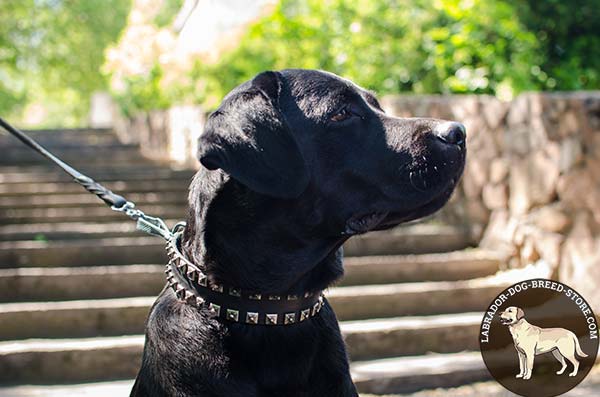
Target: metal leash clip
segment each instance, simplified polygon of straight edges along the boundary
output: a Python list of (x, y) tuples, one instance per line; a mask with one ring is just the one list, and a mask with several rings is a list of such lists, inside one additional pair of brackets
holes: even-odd
[[(123, 213), (132, 219), (136, 221), (136, 228), (139, 230), (152, 235), (162, 237), (166, 240), (171, 240), (174, 236), (174, 235), (163, 220), (160, 218), (147, 215), (142, 211), (135, 208), (135, 204), (129, 201), (119, 207), (111, 206), (112, 210)], [(182, 221), (175, 226), (177, 227)]]

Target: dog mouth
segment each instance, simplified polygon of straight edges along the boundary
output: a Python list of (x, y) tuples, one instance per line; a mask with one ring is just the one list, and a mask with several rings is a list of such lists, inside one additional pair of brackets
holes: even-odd
[(500, 319), (500, 323), (503, 325), (510, 325), (514, 322), (510, 319), (509, 319), (501, 317)]
[(447, 187), (428, 201), (416, 208), (409, 211), (395, 212), (391, 212), (372, 230), (382, 230), (394, 227), (400, 224), (416, 220), (425, 217), (434, 213), (443, 207), (450, 198), (457, 184), (457, 178), (451, 178), (450, 182)]
[(364, 213), (352, 217), (346, 222), (344, 234), (349, 235), (361, 234), (371, 231), (384, 230), (431, 215), (443, 207), (448, 202), (458, 183), (463, 172), (465, 159), (465, 149), (457, 146), (456, 153), (443, 160), (432, 161), (423, 155), (422, 160), (410, 169), (405, 169), (402, 185), (409, 189), (409, 195), (414, 196), (413, 200), (421, 203), (417, 206), (406, 210), (396, 211), (393, 204), (384, 210)]
[(388, 216), (389, 212), (377, 212), (375, 213), (371, 213), (367, 215), (352, 218), (346, 222), (345, 234), (359, 234), (367, 232), (374, 229)]

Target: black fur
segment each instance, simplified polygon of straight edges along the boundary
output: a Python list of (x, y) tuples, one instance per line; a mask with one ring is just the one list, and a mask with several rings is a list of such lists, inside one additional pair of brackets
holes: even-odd
[[(431, 131), (443, 121), (419, 118), (404, 119), (386, 116), (372, 94), (348, 81), (326, 72), (303, 70), (285, 70), (280, 72), (266, 72), (233, 90), (208, 120), (199, 142), (199, 159), (203, 166), (192, 181), (189, 199), (190, 211), (184, 236), (184, 254), (203, 268), (213, 281), (270, 294), (298, 293), (325, 289), (343, 275), (341, 245), (352, 235), (386, 228), (433, 213), (447, 201), (462, 172), (465, 156), (464, 145), (451, 145), (441, 141)], [(178, 301), (170, 289), (164, 289), (148, 317), (143, 362), (131, 396), (316, 396), (358, 396), (350, 376), (345, 348), (334, 312), (327, 302), (319, 315), (305, 322), (290, 326), (251, 326), (214, 320), (205, 309), (199, 310)]]

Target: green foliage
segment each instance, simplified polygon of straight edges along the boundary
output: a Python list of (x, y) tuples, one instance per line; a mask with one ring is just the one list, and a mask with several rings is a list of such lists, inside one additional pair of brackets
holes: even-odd
[(19, 75), (19, 71), (17, 67), (18, 63), (23, 64), (23, 54), (26, 50), (25, 46), (28, 46), (28, 41), (23, 39), (29, 32), (30, 27), (28, 23), (29, 10), (16, 1), (7, 1), (0, 4), (0, 111), (2, 115), (18, 108), (24, 104), (26, 98), (24, 81)]
[(530, 70), (539, 57), (536, 36), (524, 27), (515, 16), (517, 12), (516, 7), (499, 0), (443, 1), (411, 0), (386, 0), (380, 1), (358, 0), (283, 0), (271, 15), (252, 25), (236, 49), (223, 56), (218, 64), (208, 68), (206, 77), (217, 90), (213, 93), (220, 97), (233, 87), (262, 70), (293, 67), (325, 69), (347, 77), (362, 85), (384, 94), (406, 91), (420, 93), (474, 93), (505, 94), (543, 87), (540, 78)]
[[(125, 90), (116, 98), (129, 115), (138, 110), (169, 107), (172, 103), (191, 102), (214, 107), (229, 90), (263, 70), (289, 68), (320, 68), (342, 75), (382, 94), (402, 92), (427, 93), (486, 93), (508, 98), (525, 90), (600, 89), (600, 36), (597, 26), (600, 19), (600, 0), (328, 0), (281, 0), (271, 13), (250, 25), (237, 47), (224, 53), (216, 64), (197, 62), (191, 70), (174, 79), (156, 63), (148, 74), (124, 78)], [(17, 114), (28, 103), (42, 103), (49, 112), (45, 125), (81, 125), (87, 113), (90, 95), (95, 90), (108, 88), (106, 78), (100, 71), (106, 47), (117, 39), (126, 22), (132, 0), (1, 0), (0, 5), (0, 115)], [(160, 11), (151, 23), (159, 28), (170, 26), (184, 0), (163, 0)]]
[(163, 73), (159, 65), (155, 65), (150, 71), (149, 75), (138, 75), (125, 79), (126, 87), (124, 91), (125, 95), (116, 95), (115, 98), (125, 116), (133, 116), (136, 110), (164, 109), (169, 107), (172, 103), (166, 97), (160, 84)]
[(161, 9), (157, 15), (154, 20), (154, 24), (158, 27), (165, 27), (172, 23), (175, 17), (176, 17), (184, 2), (184, 0), (164, 0)]
[(37, 102), (46, 105), (49, 112), (46, 124), (62, 125), (69, 124), (81, 124), (87, 114), (90, 95), (95, 90), (106, 88), (106, 81), (99, 70), (104, 60), (104, 50), (108, 44), (116, 40), (126, 21), (132, 2), (125, 0), (6, 0), (0, 2), (0, 103), (0, 113), (15, 112), (25, 103)]
[(600, 89), (600, 0), (571, 0), (567, 1), (559, 0), (520, 0), (518, 5), (519, 15), (522, 22), (530, 31), (535, 32), (541, 52), (544, 56), (540, 60), (539, 64), (533, 66), (535, 73), (545, 82), (542, 88), (563, 90)]

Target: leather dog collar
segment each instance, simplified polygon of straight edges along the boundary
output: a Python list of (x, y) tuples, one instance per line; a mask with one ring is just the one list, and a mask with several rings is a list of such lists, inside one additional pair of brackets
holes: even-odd
[(181, 232), (177, 234), (167, 242), (166, 248), (169, 259), (165, 270), (168, 284), (175, 292), (178, 299), (196, 307), (206, 306), (215, 316), (229, 321), (252, 325), (289, 325), (301, 322), (317, 315), (323, 306), (323, 292), (312, 293), (308, 292), (301, 295), (267, 295), (243, 290), (229, 286), (211, 283), (206, 274), (181, 254), (180, 245)]

